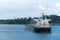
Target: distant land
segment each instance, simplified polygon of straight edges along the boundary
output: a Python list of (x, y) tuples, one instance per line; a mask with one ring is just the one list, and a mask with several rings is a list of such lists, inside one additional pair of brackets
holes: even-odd
[[(8, 19), (4, 20), (0, 19), (0, 24), (29, 24), (33, 19), (30, 17), (26, 18), (20, 18), (12, 19)], [(60, 26), (60, 16), (54, 15), (48, 15), (50, 16), (46, 15), (45, 15), (47, 19), (51, 19), (50, 24), (59, 24)], [(37, 18), (37, 17), (36, 16), (36, 18)]]

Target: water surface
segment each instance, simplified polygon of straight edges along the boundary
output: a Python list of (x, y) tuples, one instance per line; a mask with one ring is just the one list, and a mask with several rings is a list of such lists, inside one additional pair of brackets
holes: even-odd
[(60, 40), (60, 26), (59, 25), (57, 26), (52, 26), (52, 33), (50, 34), (43, 34), (31, 32), (25, 29), (25, 25), (10, 25), (4, 24), (0, 24), (0, 40)]

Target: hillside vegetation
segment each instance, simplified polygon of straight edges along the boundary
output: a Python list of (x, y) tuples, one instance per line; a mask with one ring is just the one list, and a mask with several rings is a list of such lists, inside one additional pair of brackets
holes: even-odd
[[(0, 24), (29, 24), (33, 19), (30, 17), (26, 18), (22, 18), (12, 19), (1, 20), (3, 19), (0, 20)], [(46, 14), (46, 18), (48, 19), (51, 19), (50, 23), (52, 24), (52, 23), (56, 24), (60, 24), (60, 16), (54, 15), (47, 16)]]

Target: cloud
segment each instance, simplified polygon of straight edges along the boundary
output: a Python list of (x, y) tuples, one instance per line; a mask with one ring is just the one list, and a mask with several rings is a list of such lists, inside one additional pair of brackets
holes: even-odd
[(56, 3), (55, 6), (60, 8), (60, 3)]
[[(10, 18), (17, 17), (15, 18), (20, 17), (30, 17), (31, 16), (32, 17), (37, 16), (41, 16), (42, 11), (43, 12), (48, 15), (52, 14), (55, 14), (60, 13), (60, 3), (58, 3), (58, 0), (57, 1), (53, 0), (0, 0), (0, 18), (2, 14), (3, 18)], [(48, 14), (48, 13), (49, 13), (50, 14)]]
[(16, 3), (37, 3), (39, 1), (37, 0), (16, 0)]
[(45, 8), (40, 4), (39, 6), (40, 10), (45, 10)]

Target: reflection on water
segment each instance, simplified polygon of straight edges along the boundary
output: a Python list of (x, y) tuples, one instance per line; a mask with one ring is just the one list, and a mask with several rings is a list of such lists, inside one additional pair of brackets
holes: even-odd
[(60, 26), (52, 26), (52, 33), (50, 34), (46, 34), (34, 33), (29, 31), (25, 29), (25, 25), (5, 25), (1, 24), (0, 27), (0, 40), (60, 40)]

